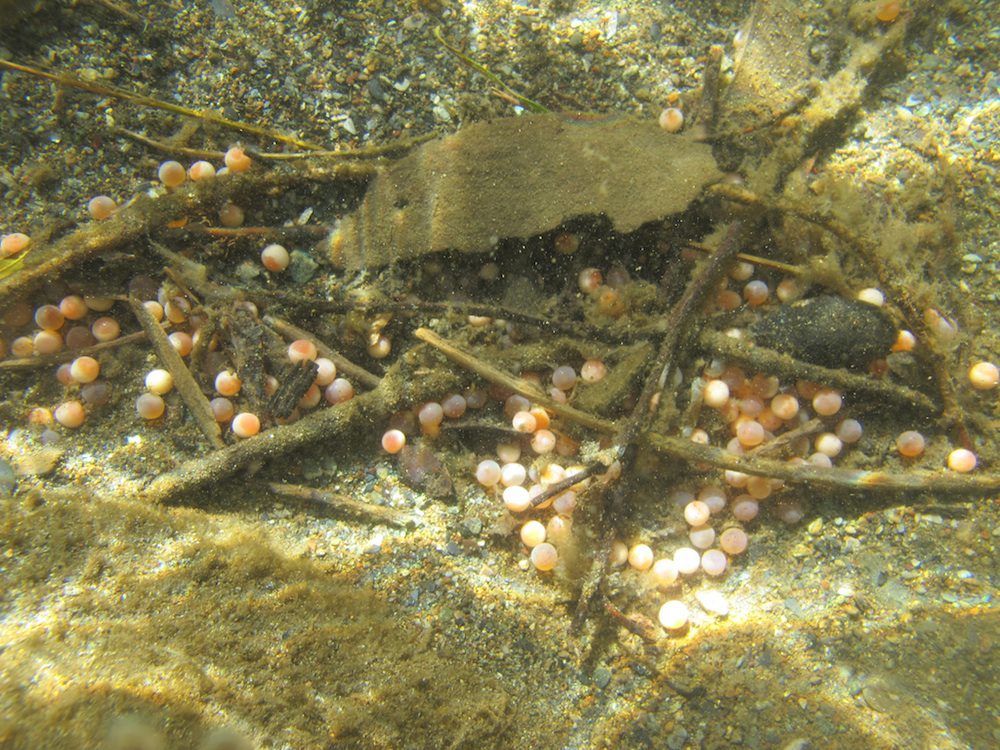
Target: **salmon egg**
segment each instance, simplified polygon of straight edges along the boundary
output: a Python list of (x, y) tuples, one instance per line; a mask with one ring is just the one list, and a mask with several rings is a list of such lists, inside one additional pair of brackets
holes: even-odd
[(651, 568), (651, 571), (657, 586), (664, 588), (670, 587), (676, 583), (679, 573), (675, 564), (672, 559), (662, 558), (654, 562)]
[(227, 370), (218, 373), (214, 382), (215, 388), (218, 393), (223, 396), (235, 396), (240, 392), (241, 386), (241, 381), (238, 375), (232, 371)]
[(338, 377), (324, 390), (324, 397), (327, 402), (332, 405), (338, 404), (352, 399), (355, 394), (353, 386), (347, 379)]
[(242, 208), (232, 203), (226, 203), (220, 209), (218, 213), (220, 223), (225, 227), (232, 228), (241, 226), (244, 222), (245, 218), (245, 214)]
[(91, 331), (94, 337), (100, 342), (106, 342), (116, 339), (120, 334), (120, 325), (115, 319), (107, 316), (96, 318), (91, 327)]
[(1000, 380), (1000, 369), (994, 364), (990, 362), (982, 361), (973, 365), (969, 370), (968, 377), (971, 385), (977, 390), (989, 390), (995, 388)]
[(628, 561), (631, 567), (637, 570), (644, 571), (649, 569), (652, 565), (654, 560), (654, 556), (650, 546), (643, 544), (637, 544), (630, 548), (628, 555)]
[(180, 356), (184, 357), (191, 353), (193, 346), (193, 340), (190, 334), (183, 332), (174, 332), (168, 335), (168, 339), (175, 350)]
[(711, 576), (721, 576), (725, 571), (728, 564), (728, 559), (723, 551), (716, 549), (712, 549), (704, 552), (701, 559), (701, 566), (705, 573)]
[(769, 294), (769, 289), (767, 284), (760, 280), (754, 280), (746, 284), (743, 291), (744, 299), (752, 306), (758, 306), (767, 302)]
[(730, 396), (730, 389), (724, 380), (710, 380), (705, 386), (703, 390), (703, 400), (706, 405), (713, 408), (721, 408), (728, 403)]
[(318, 350), (315, 344), (311, 341), (307, 339), (297, 339), (290, 344), (288, 348), (288, 356), (290, 361), (297, 364), (303, 361), (310, 361), (315, 360), (318, 356)]
[(116, 202), (108, 196), (102, 195), (97, 195), (88, 202), (88, 210), (92, 218), (99, 221), (109, 218), (117, 208)]
[(919, 432), (910, 430), (902, 433), (897, 437), (896, 442), (897, 448), (900, 454), (909, 458), (917, 457), (923, 453), (925, 446), (925, 442), (924, 438)]
[(198, 181), (216, 176), (216, 169), (209, 161), (200, 160), (193, 163), (188, 169), (188, 177), (193, 181)]
[(184, 168), (179, 162), (173, 160), (169, 160), (160, 164), (158, 171), (158, 177), (162, 184), (169, 188), (174, 188), (184, 183), (186, 179), (186, 172)]
[(578, 285), (581, 292), (592, 295), (597, 293), (603, 283), (603, 274), (596, 268), (585, 268), (579, 273), (578, 280)]
[(247, 438), (252, 437), (258, 434), (260, 429), (260, 420), (254, 413), (244, 412), (236, 415), (233, 419), (231, 424), (231, 428), (234, 434), (240, 438)]
[(511, 513), (519, 513), (528, 509), (531, 505), (531, 498), (527, 489), (520, 485), (515, 485), (506, 487), (503, 492), (502, 497), (505, 506)]
[(162, 395), (171, 391), (173, 387), (173, 378), (170, 372), (164, 369), (158, 368), (150, 371), (145, 378), (145, 387), (152, 393), (158, 395)]
[(745, 551), (748, 545), (748, 535), (741, 529), (736, 527), (732, 527), (724, 530), (720, 537), (720, 546), (724, 552), (730, 555), (738, 555)]
[(546, 530), (544, 525), (540, 522), (536, 520), (530, 520), (521, 527), (520, 534), (521, 541), (529, 548), (533, 548), (544, 542), (546, 538)]
[(290, 258), (288, 251), (282, 246), (278, 244), (270, 244), (265, 247), (261, 253), (261, 262), (266, 269), (273, 272), (279, 272), (283, 271), (289, 266)]
[(37, 333), (33, 340), (33, 348), (35, 352), (42, 355), (55, 353), (59, 351), (63, 348), (63, 339), (60, 333), (56, 331), (44, 330)]
[(229, 171), (235, 173), (240, 173), (248, 171), (252, 164), (251, 158), (247, 156), (243, 148), (239, 146), (232, 146), (226, 153), (224, 157), (225, 164)]
[(80, 428), (85, 420), (85, 413), (84, 408), (81, 402), (76, 400), (61, 403), (54, 411), (54, 418), (56, 422), (65, 427), (72, 429)]
[(672, 600), (664, 603), (659, 610), (658, 617), (659, 621), (663, 628), (669, 631), (677, 631), (681, 630), (687, 626), (689, 617), (689, 611), (687, 606), (684, 602), (677, 600)]
[(554, 546), (547, 542), (543, 542), (532, 549), (530, 557), (532, 563), (537, 570), (542, 571), (549, 571), (555, 568), (558, 560), (558, 553)]
[(325, 387), (332, 383), (336, 377), (337, 371), (335, 363), (329, 359), (324, 357), (318, 357), (315, 361), (318, 367), (316, 375), (315, 382), (318, 386)]
[(963, 448), (959, 448), (950, 452), (947, 459), (948, 466), (951, 470), (962, 473), (966, 473), (972, 471), (977, 466), (977, 456), (972, 452)]
[(381, 443), (384, 450), (392, 455), (400, 452), (406, 443), (406, 438), (404, 433), (397, 429), (390, 429), (384, 433), (381, 439)]
[(501, 475), (501, 470), (500, 466), (496, 461), (490, 460), (484, 460), (479, 463), (475, 472), (477, 481), (485, 487), (493, 487), (499, 483)]
[(156, 419), (162, 416), (165, 410), (165, 404), (163, 400), (159, 395), (149, 393), (145, 393), (136, 398), (136, 407), (138, 415), (144, 419), (151, 420)]
[(209, 404), (215, 420), (221, 423), (229, 422), (233, 417), (235, 413), (235, 408), (233, 404), (229, 399), (222, 397), (216, 397), (211, 400)]
[(30, 243), (30, 237), (22, 233), (12, 233), (3, 236), (0, 240), (0, 258), (6, 258), (18, 254), (27, 248)]
[(72, 320), (79, 320), (85, 317), (89, 310), (83, 298), (77, 295), (68, 295), (61, 300), (59, 304), (59, 310), (65, 319)]
[(812, 405), (817, 414), (821, 416), (831, 416), (837, 413), (840, 409), (842, 405), (842, 397), (840, 393), (832, 389), (826, 388), (822, 388), (812, 397)]
[(673, 107), (669, 107), (662, 110), (658, 118), (658, 125), (665, 131), (669, 133), (677, 133), (683, 128), (684, 122), (684, 117), (683, 113), (680, 109)]
[(92, 382), (97, 378), (100, 372), (100, 366), (96, 359), (88, 356), (84, 356), (74, 359), (70, 366), (70, 373), (71, 377), (74, 382), (83, 384)]
[(680, 547), (673, 553), (673, 561), (678, 571), (682, 575), (692, 575), (700, 568), (701, 556), (696, 550), (689, 547)]

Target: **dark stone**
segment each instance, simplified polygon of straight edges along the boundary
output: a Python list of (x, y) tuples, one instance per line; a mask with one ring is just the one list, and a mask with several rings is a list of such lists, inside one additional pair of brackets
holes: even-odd
[(812, 364), (833, 368), (865, 369), (872, 360), (886, 356), (896, 337), (896, 327), (882, 310), (870, 304), (835, 296), (825, 295), (778, 307), (753, 325), (751, 331), (755, 343)]

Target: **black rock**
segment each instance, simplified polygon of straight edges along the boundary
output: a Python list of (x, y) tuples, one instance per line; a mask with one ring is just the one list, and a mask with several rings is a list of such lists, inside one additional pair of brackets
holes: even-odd
[(863, 302), (827, 295), (803, 300), (777, 308), (750, 327), (754, 343), (791, 356), (802, 361), (831, 368), (865, 369), (872, 360), (886, 356), (896, 337), (896, 326), (880, 308)]

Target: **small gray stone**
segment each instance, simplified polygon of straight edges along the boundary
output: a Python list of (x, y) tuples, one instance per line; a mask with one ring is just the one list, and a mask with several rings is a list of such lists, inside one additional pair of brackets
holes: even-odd
[(593, 681), (597, 688), (603, 690), (608, 686), (612, 677), (612, 672), (606, 666), (598, 666), (593, 673)]
[(676, 727), (667, 738), (667, 747), (671, 750), (683, 750), (689, 735), (687, 731), (682, 727)]
[(290, 272), (293, 281), (298, 284), (303, 284), (312, 279), (318, 269), (318, 265), (309, 254), (300, 250), (293, 250), (290, 255)]

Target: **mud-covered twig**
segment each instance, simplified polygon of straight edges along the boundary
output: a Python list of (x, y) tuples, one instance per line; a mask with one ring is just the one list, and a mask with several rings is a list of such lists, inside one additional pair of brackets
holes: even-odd
[(437, 133), (431, 132), (415, 136), (402, 138), (382, 144), (368, 144), (357, 147), (333, 150), (316, 150), (300, 153), (278, 153), (262, 152), (251, 149), (246, 150), (250, 155), (264, 160), (277, 161), (295, 161), (319, 159), (370, 159), (390, 155), (398, 154), (437, 137)]
[(92, 356), (108, 350), (135, 343), (145, 340), (147, 336), (143, 330), (125, 335), (113, 340), (77, 349), (67, 349), (51, 354), (21, 358), (0, 360), (0, 370), (12, 370), (41, 368), (60, 364), (84, 356)]
[(208, 401), (180, 356), (171, 344), (162, 328), (136, 296), (130, 296), (129, 304), (135, 316), (149, 339), (160, 362), (172, 375), (174, 384), (197, 425), (214, 448), (223, 448), (225, 444), (222, 439), (220, 427), (215, 419)]
[(175, 501), (208, 485), (213, 485), (257, 463), (277, 458), (296, 450), (326, 444), (337, 436), (350, 434), (353, 441), (360, 435), (369, 434), (376, 423), (385, 419), (404, 403), (415, 403), (429, 399), (458, 386), (461, 379), (449, 373), (437, 373), (433, 379), (406, 378), (401, 372), (402, 363), (398, 361), (391, 366), (375, 389), (335, 406), (318, 410), (290, 425), (274, 427), (252, 438), (234, 444), (203, 457), (188, 461), (169, 472), (160, 475), (145, 488), (142, 495), (148, 502), (161, 503)]
[(214, 150), (192, 148), (154, 139), (121, 127), (112, 129), (115, 133), (126, 137), (162, 153), (187, 157), (187, 158), (220, 161), (224, 158), (226, 152)]
[[(799, 276), (804, 274), (805, 270), (802, 266), (786, 263), (761, 256), (745, 253), (737, 253), (736, 258), (738, 260), (760, 266), (774, 269), (790, 275)], [(700, 242), (691, 241), (685, 243), (685, 247), (699, 251), (710, 255), (716, 249), (711, 246)]]
[(808, 437), (817, 433), (825, 428), (825, 424), (821, 419), (813, 417), (806, 422), (771, 439), (744, 453), (746, 459), (752, 459), (757, 457), (779, 455), (792, 443), (802, 437)]
[(349, 179), (367, 179), (375, 172), (370, 163), (341, 162), (330, 166), (307, 165), (295, 171), (275, 170), (264, 173), (253, 172), (189, 184), (158, 196), (140, 195), (105, 221), (87, 223), (75, 231), (51, 243), (34, 241), (21, 269), (0, 281), (0, 309), (4, 309), (18, 296), (38, 285), (48, 283), (75, 265), (97, 255), (128, 247), (130, 251), (146, 246), (148, 237), (178, 218), (198, 214), (208, 209), (217, 208), (226, 202), (310, 183), (326, 183)]
[(339, 373), (370, 389), (376, 387), (380, 381), (379, 377), (349, 360), (317, 338), (314, 334), (291, 323), (275, 316), (268, 315), (264, 317), (264, 322), (287, 339), (307, 339), (315, 345), (320, 355), (329, 359), (334, 363)]
[(884, 380), (869, 377), (841, 369), (834, 369), (803, 362), (782, 353), (735, 339), (717, 331), (704, 330), (699, 337), (699, 344), (705, 350), (728, 361), (741, 363), (756, 372), (765, 372), (785, 378), (809, 380), (850, 392), (867, 396), (875, 400), (908, 407), (929, 414), (936, 414), (940, 410), (929, 397), (919, 391)]
[(649, 433), (646, 440), (654, 450), (688, 462), (704, 464), (731, 471), (783, 480), (789, 483), (802, 484), (814, 488), (897, 492), (918, 491), (939, 495), (965, 496), (986, 495), (1000, 491), (1000, 475), (987, 473), (971, 474), (916, 469), (901, 473), (823, 467), (806, 464), (799, 465), (771, 459), (738, 456), (720, 448), (698, 444), (686, 439)]
[(613, 433), (617, 431), (614, 423), (596, 417), (590, 414), (553, 400), (533, 383), (510, 375), (484, 362), (475, 356), (457, 347), (427, 328), (420, 328), (414, 331), (414, 336), (437, 349), (449, 359), (478, 374), (488, 381), (508, 388), (568, 420), (602, 432)]
[(337, 513), (341, 513), (371, 521), (404, 528), (415, 524), (414, 517), (404, 512), (391, 508), (359, 500), (340, 493), (331, 492), (300, 485), (280, 483), (269, 483), (268, 486), (272, 492), (281, 496), (303, 501), (321, 503)]

